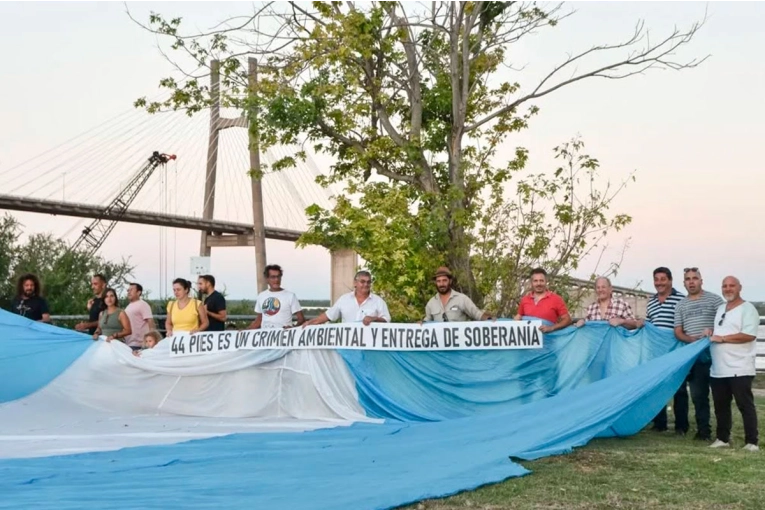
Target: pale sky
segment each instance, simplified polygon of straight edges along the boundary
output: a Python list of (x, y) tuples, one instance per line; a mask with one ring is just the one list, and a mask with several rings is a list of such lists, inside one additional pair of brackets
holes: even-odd
[[(631, 240), (615, 284), (652, 290), (652, 269), (664, 264), (675, 272), (675, 286), (682, 291), (682, 267), (700, 266), (707, 289), (718, 292), (722, 278), (731, 273), (742, 279), (744, 299), (765, 300), (765, 273), (761, 269), (765, 244), (762, 222), (763, 159), (756, 147), (763, 140), (765, 111), (765, 64), (761, 54), (765, 44), (765, 3), (624, 2), (576, 3), (577, 13), (554, 29), (542, 31), (514, 49), (524, 70), (513, 78), (528, 87), (569, 53), (627, 37), (640, 17), (656, 39), (676, 25), (683, 29), (709, 11), (708, 22), (677, 58), (712, 55), (701, 67), (680, 72), (658, 71), (621, 81), (585, 80), (536, 102), (542, 109), (527, 131), (513, 136), (504, 144), (509, 158), (515, 145), (531, 150), (530, 171), (553, 170), (552, 147), (581, 134), (589, 153), (600, 160), (603, 173), (618, 182), (636, 169), (637, 180), (618, 197), (613, 211), (631, 214), (635, 219), (625, 232), (611, 236), (608, 258), (617, 257), (625, 240)], [(17, 3), (0, 3), (0, 47), (4, 48), (0, 113), (0, 180), (3, 193), (19, 187), (28, 175), (34, 182), (20, 191), (55, 197), (62, 182), (67, 200), (107, 196), (122, 183), (112, 167), (130, 175), (159, 141), (179, 154), (178, 166), (168, 166), (169, 187), (182, 195), (168, 198), (168, 210), (191, 214), (202, 205), (186, 195), (200, 181), (199, 169), (206, 157), (205, 122), (144, 119), (137, 113), (127, 114), (130, 143), (111, 154), (106, 141), (94, 152), (89, 175), (81, 166), (88, 153), (74, 158), (67, 169), (61, 159), (8, 169), (101, 124), (114, 125), (137, 97), (157, 94), (157, 81), (172, 71), (157, 49), (157, 39), (130, 22), (121, 3)], [(137, 267), (135, 277), (155, 296), (176, 276), (189, 277), (189, 258), (198, 254), (199, 232), (173, 229), (162, 234), (159, 227), (119, 224), (101, 251), (108, 259), (128, 256)], [(297, 249), (287, 242), (268, 241), (268, 261), (285, 267), (284, 285), (304, 299), (329, 297), (329, 256), (323, 248)], [(254, 249), (213, 249), (212, 272), (232, 298), (255, 298)], [(231, 14), (249, 12), (249, 3), (145, 3), (129, 5), (142, 20), (150, 10), (181, 17), (203, 29)], [(246, 178), (233, 167), (238, 148), (228, 151), (216, 208), (218, 216), (243, 221), (250, 217)], [(306, 200), (327, 199), (294, 180), (276, 177), (266, 185), (269, 224), (294, 229), (302, 220), (284, 205), (284, 193), (299, 193)], [(87, 220), (14, 212), (30, 232), (50, 231), (73, 242)], [(162, 187), (155, 183), (152, 192), (136, 200), (136, 208), (157, 207)], [(38, 192), (42, 181), (32, 169), (49, 179), (50, 192)], [(595, 268), (591, 259), (577, 276), (585, 276)], [(167, 250), (167, 265), (160, 273), (160, 259)]]

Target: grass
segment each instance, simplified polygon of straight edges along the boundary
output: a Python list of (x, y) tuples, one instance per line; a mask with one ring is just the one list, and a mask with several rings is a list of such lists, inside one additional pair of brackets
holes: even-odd
[[(691, 429), (686, 437), (676, 436), (672, 431), (657, 433), (647, 429), (633, 437), (614, 439), (597, 439), (569, 454), (521, 463), (533, 473), (524, 477), (516, 478), (444, 499), (424, 501), (406, 508), (410, 510), (450, 510), (465, 509), (482, 510), (569, 509), (748, 509), (759, 510), (765, 507), (765, 452), (753, 453), (743, 451), (743, 430), (739, 412), (733, 404), (734, 423), (731, 449), (708, 449), (708, 443), (692, 440), (695, 430), (692, 406), (690, 413)], [(757, 397), (757, 404), (760, 431), (765, 423), (765, 398)], [(765, 377), (759, 376), (757, 383), (764, 387)], [(669, 410), (670, 422), (674, 417)]]

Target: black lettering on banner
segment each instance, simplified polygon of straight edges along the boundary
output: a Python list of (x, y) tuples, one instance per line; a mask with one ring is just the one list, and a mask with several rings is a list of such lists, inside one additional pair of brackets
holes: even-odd
[(196, 335), (191, 335), (189, 341), (189, 351), (191, 352), (195, 352), (197, 347), (197, 339)]
[(298, 339), (298, 346), (301, 347), (305, 347), (306, 345), (306, 329), (302, 328), (301, 327), (300, 334), (300, 335)]
[(518, 328), (518, 342), (523, 345), (527, 345), (527, 336), (529, 332), (529, 328), (525, 326), (523, 327)]
[(498, 339), (499, 345), (503, 346), (507, 346), (507, 329), (504, 327), (499, 327), (498, 332)]
[(540, 332), (535, 328), (531, 328), (531, 332), (532, 340), (531, 338), (530, 345), (542, 346), (541, 345)]
[(491, 328), (489, 327), (485, 327), (481, 328), (481, 342), (482, 346), (487, 347), (491, 346)]
[(174, 354), (179, 354), (177, 353), (185, 354), (186, 351), (184, 343), (180, 337), (174, 335), (171, 346), (171, 349)]
[(439, 343), (438, 338), (437, 331), (433, 329), (432, 329), (428, 332), (426, 329), (425, 334), (430, 336), (430, 347), (436, 349), (434, 348), (439, 348)]
[(518, 344), (516, 336), (516, 332), (518, 328), (510, 328), (508, 331), (508, 345), (511, 346), (517, 346)]
[(218, 351), (224, 351), (229, 349), (230, 344), (231, 332), (226, 332), (218, 336)]
[(293, 346), (294, 348), (295, 342), (296, 330), (292, 329), (291, 329), (289, 330), (288, 331), (288, 347), (292, 348)]
[(358, 330), (355, 328), (345, 328), (347, 335), (351, 337), (349, 341), (350, 341), (350, 345), (353, 346), (360, 347), (360, 341), (359, 336), (357, 333)]
[(368, 347), (365, 338), (366, 332), (365, 334), (366, 329), (360, 329), (354, 328), (353, 331), (354, 336), (359, 338), (360, 346), (365, 348)]
[(452, 347), (452, 332), (450, 328), (444, 328), (443, 333), (444, 331), (444, 345), (447, 349), (448, 348)]
[(373, 328), (372, 330), (371, 328), (372, 338), (372, 344), (373, 348), (377, 346), (377, 338), (378, 330), (377, 328)]
[(316, 344), (316, 340), (318, 333), (321, 329), (314, 329), (308, 333), (308, 345), (311, 346), (315, 346)]
[(317, 334), (317, 338), (316, 345), (322, 348), (325, 344), (324, 338), (325, 336), (326, 329), (322, 328), (318, 330)]
[[(416, 330), (409, 328), (411, 329), (407, 329), (404, 333), (406, 337), (406, 341), (408, 345), (412, 343), (413, 339), (420, 334), (420, 331), (414, 331)], [(415, 342), (416, 344), (416, 339)]]
[(457, 348), (461, 346), (459, 342), (460, 338), (459, 328), (455, 327), (452, 328), (452, 343), (453, 347)]

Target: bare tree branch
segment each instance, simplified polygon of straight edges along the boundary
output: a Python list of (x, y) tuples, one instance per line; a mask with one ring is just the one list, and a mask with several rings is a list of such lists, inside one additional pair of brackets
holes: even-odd
[[(643, 25), (639, 23), (633, 35), (628, 41), (612, 45), (604, 45), (594, 47), (568, 59), (550, 72), (537, 86), (532, 92), (521, 97), (470, 125), (464, 131), (469, 132), (504, 114), (513, 111), (522, 104), (530, 100), (542, 97), (565, 86), (590, 77), (600, 77), (614, 79), (620, 79), (640, 73), (651, 67), (660, 67), (676, 70), (696, 67), (708, 58), (694, 59), (685, 63), (677, 63), (664, 59), (679, 47), (689, 42), (696, 33), (703, 25), (703, 21), (693, 25), (686, 33), (675, 30), (666, 38), (655, 46), (648, 46), (643, 50), (635, 53), (622, 60), (572, 77), (545, 88), (545, 84), (563, 69), (584, 57), (595, 52), (624, 48), (640, 41), (642, 37)], [(607, 74), (628, 66), (638, 66), (637, 70), (622, 74)]]

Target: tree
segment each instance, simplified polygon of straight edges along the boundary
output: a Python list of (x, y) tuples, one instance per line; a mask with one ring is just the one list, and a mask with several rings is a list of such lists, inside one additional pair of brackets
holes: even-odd
[[(146, 29), (171, 38), (173, 49), (182, 53), (201, 73), (187, 73), (185, 82), (164, 78), (160, 84), (173, 92), (166, 102), (135, 101), (151, 113), (165, 109), (184, 109), (191, 115), (210, 105), (209, 89), (200, 83), (212, 58), (221, 61), (224, 104), (243, 108), (250, 119), (254, 135), (263, 149), (276, 144), (311, 144), (314, 150), (330, 154), (336, 160), (323, 184), (344, 183), (349, 197), (339, 197), (333, 211), (308, 208), (311, 228), (301, 242), (356, 249), (375, 272), (378, 288), (402, 290), (406, 300), (420, 302), (429, 291), (429, 272), (438, 264), (447, 263), (456, 274), (461, 289), (480, 302), (488, 290), (479, 271), (493, 262), (481, 259), (480, 236), (488, 236), (487, 223), (508, 213), (504, 190), (510, 179), (524, 169), (529, 155), (522, 147), (501, 162), (496, 149), (510, 134), (526, 128), (538, 109), (532, 102), (565, 87), (591, 78), (622, 79), (654, 69), (683, 69), (697, 66), (705, 59), (673, 60), (674, 53), (692, 40), (702, 23), (652, 39), (641, 21), (623, 42), (598, 45), (566, 58), (539, 82), (525, 88), (512, 75), (512, 45), (544, 28), (552, 28), (567, 17), (560, 5), (545, 9), (529, 2), (437, 2), (412, 5), (399, 2), (373, 2), (361, 8), (350, 2), (315, 2), (308, 8), (295, 3), (260, 6), (251, 14), (226, 20), (207, 33), (182, 33), (180, 17), (169, 19), (152, 12)], [(249, 94), (244, 55), (260, 58), (259, 83)], [(537, 179), (520, 190), (520, 196), (533, 202), (538, 193), (550, 197), (554, 191)], [(525, 249), (513, 254), (489, 248), (494, 257), (522, 257), (510, 267), (526, 267), (530, 260)], [(306, 156), (302, 150), (272, 165), (275, 172)], [(541, 243), (545, 235), (533, 236)]]
[(16, 294), (16, 283), (19, 276), (27, 272), (36, 274), (40, 279), (44, 296), (48, 302), (52, 315), (73, 315), (86, 313), (86, 302), (92, 295), (90, 280), (93, 274), (100, 273), (104, 275), (111, 286), (119, 291), (125, 289), (133, 269), (127, 261), (115, 262), (107, 261), (99, 256), (89, 256), (83, 251), (72, 251), (65, 242), (48, 233), (34, 233), (22, 244), (17, 241), (22, 228), (16, 219), (6, 213), (0, 223), (0, 306), (7, 308)]

